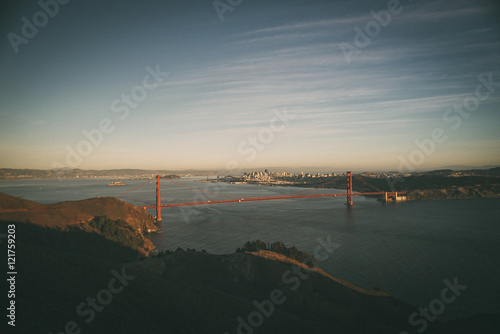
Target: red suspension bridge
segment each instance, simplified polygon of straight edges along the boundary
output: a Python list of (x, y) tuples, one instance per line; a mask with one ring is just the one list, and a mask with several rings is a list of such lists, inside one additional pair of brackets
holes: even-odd
[[(382, 199), (387, 202), (404, 200), (406, 192), (386, 192), (379, 189), (370, 184), (360, 177), (352, 174), (349, 170), (345, 176), (340, 177), (346, 177), (347, 185), (346, 193), (305, 195), (303, 193), (321, 188), (337, 180), (339, 177), (333, 179), (323, 184), (313, 188), (287, 195), (267, 197), (261, 197), (239, 198), (233, 196), (211, 192), (193, 187), (156, 175), (156, 204), (141, 207), (147, 209), (156, 209), (156, 215), (157, 221), (161, 221), (161, 208), (165, 208), (191, 206), (207, 205), (229, 203), (235, 203), (259, 201), (272, 200), (277, 200), (306, 198), (335, 197), (346, 196), (346, 206), (353, 206), (353, 196), (383, 196)], [(209, 193), (215, 195), (227, 197), (233, 197), (230, 199), (195, 202), (161, 204), (160, 179), (166, 179), (171, 182), (201, 192)], [(353, 178), (355, 178), (370, 188), (376, 190), (372, 192), (353, 192)], [(154, 179), (150, 179), (145, 182), (130, 190), (116, 197), (121, 197), (139, 188), (152, 181)]]

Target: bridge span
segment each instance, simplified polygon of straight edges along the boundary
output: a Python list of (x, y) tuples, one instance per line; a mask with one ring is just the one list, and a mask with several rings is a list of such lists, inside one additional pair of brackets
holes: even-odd
[[(340, 197), (345, 196), (347, 199), (345, 204), (350, 207), (353, 206), (353, 196), (383, 196), (382, 200), (387, 202), (392, 201), (397, 201), (405, 199), (406, 192), (389, 192), (383, 191), (369, 184), (358, 176), (356, 178), (368, 186), (378, 191), (372, 192), (353, 192), (352, 182), (353, 180), (353, 174), (349, 171), (346, 173), (347, 189), (346, 193), (328, 194), (304, 195), (297, 195), (298, 193), (289, 195), (266, 197), (234, 198), (230, 199), (209, 201), (195, 202), (177, 203), (161, 204), (161, 200), (160, 179), (163, 179), (158, 174), (156, 177), (156, 203), (152, 205), (143, 206), (144, 209), (156, 209), (156, 217), (157, 221), (161, 221), (161, 208), (166, 208), (192, 206), (208, 205), (230, 203), (252, 202), (257, 201), (294, 199), (305, 198), (336, 197)], [(120, 197), (150, 182), (153, 179), (151, 179), (138, 186), (117, 197)], [(175, 181), (168, 179), (171, 182), (203, 192), (208, 192), (195, 188), (191, 187)], [(299, 192), (300, 193), (320, 188), (328, 183), (334, 182), (331, 180), (324, 184), (314, 188)], [(228, 195), (212, 193), (213, 194), (223, 196), (228, 196)]]

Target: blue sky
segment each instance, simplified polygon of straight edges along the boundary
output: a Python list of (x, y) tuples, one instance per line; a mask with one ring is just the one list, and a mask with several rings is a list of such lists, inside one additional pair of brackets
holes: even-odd
[[(488, 1), (235, 1), (220, 1), (231, 9), (219, 14), (211, 1), (121, 1), (89, 2), (74, 0), (64, 5), (45, 23), (38, 2), (22, 0), (4, 14), (0, 53), (2, 98), (0, 102), (0, 167), (46, 169), (63, 166), (87, 169), (129, 168), (172, 169), (225, 169), (229, 165), (244, 168), (289, 167), (327, 167), (333, 170), (355, 169), (371, 170), (422, 169), (464, 165), (471, 166), (500, 165), (500, 83), (500, 29), (497, 9)], [(32, 23), (38, 18), (38, 34), (21, 42), (12, 35), (23, 39), (23, 16)], [(145, 90), (143, 81), (155, 68), (162, 72), (161, 81)], [(127, 106), (121, 99), (124, 94), (130, 96), (135, 87), (136, 97), (126, 116), (115, 108)], [(466, 102), (471, 103), (462, 114), (446, 110)], [(481, 77), (492, 84), (480, 88), (481, 100), (474, 96)], [(106, 125), (101, 137), (95, 133), (102, 122)], [(436, 128), (442, 130), (438, 141), (431, 135)], [(94, 143), (85, 136), (84, 131), (95, 134)], [(375, 20), (373, 12), (380, 13), (380, 23)], [(277, 114), (289, 115), (285, 122)]]

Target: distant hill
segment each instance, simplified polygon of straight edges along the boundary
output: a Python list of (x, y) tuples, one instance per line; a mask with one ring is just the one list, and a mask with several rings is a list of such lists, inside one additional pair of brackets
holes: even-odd
[(500, 167), (493, 167), (495, 168), (485, 169), (473, 169), (469, 171), (471, 171), (475, 173), (477, 175), (493, 175), (500, 176)]
[(422, 174), (431, 175), (436, 175), (449, 176), (455, 173), (459, 172), (463, 174), (468, 174), (478, 176), (500, 176), (500, 167), (495, 167), (491, 168), (486, 168), (480, 169), (476, 168), (476, 169), (472, 168), (466, 169), (445, 169), (433, 170), (425, 172), (422, 172)]
[(407, 192), (407, 199), (412, 200), (424, 200), (447, 199), (456, 199), (479, 198), (489, 198), (500, 197), (500, 184), (495, 184), (491, 185), (465, 186), (454, 186), (438, 189), (426, 189), (414, 190)]
[(0, 179), (54, 179), (77, 178), (94, 178), (125, 179), (145, 179), (154, 177), (156, 175), (160, 175), (167, 178), (180, 178), (174, 171), (160, 170), (125, 169), (97, 170), (69, 169), (71, 168), (42, 170), (36, 169), (20, 169), (0, 168)]
[(453, 174), (454, 171), (451, 169), (441, 169), (439, 170), (434, 170), (426, 172), (425, 173), (425, 174), (434, 175), (440, 175), (447, 176)]

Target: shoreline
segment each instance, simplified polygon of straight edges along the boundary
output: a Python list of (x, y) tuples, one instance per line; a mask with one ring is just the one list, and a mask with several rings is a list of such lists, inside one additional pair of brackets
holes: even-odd
[[(456, 199), (492, 198), (500, 198), (500, 184), (493, 184), (491, 185), (459, 186), (453, 186), (430, 189), (422, 189), (400, 190), (401, 191), (406, 191), (407, 195), (406, 201), (425, 200)], [(314, 188), (307, 184), (300, 184), (292, 182), (282, 183), (275, 183), (267, 181), (260, 182), (256, 181), (249, 182), (247, 181), (228, 181), (211, 179), (213, 180), (198, 180), (198, 182), (207, 183), (216, 183), (220, 182), (240, 185), (240, 184), (264, 186), (277, 187)], [(331, 187), (325, 187), (317, 189), (330, 189), (345, 190), (345, 188)]]

